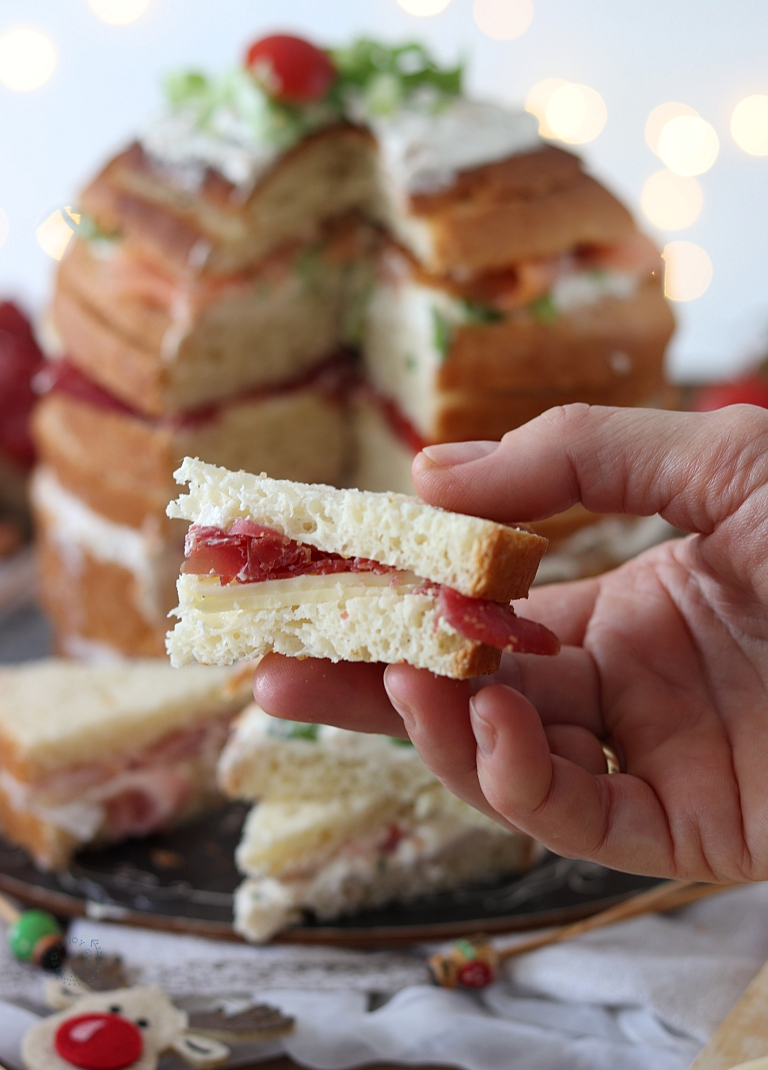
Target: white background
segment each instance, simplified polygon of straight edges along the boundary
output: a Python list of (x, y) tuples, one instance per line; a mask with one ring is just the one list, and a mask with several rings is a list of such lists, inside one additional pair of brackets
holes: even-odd
[(536, 0), (532, 25), (519, 40), (491, 41), (474, 25), (471, 0), (452, 0), (443, 13), (426, 19), (409, 15), (392, 0), (154, 0), (137, 23), (113, 27), (97, 20), (85, 0), (0, 0), (0, 34), (18, 25), (35, 26), (52, 38), (58, 53), (57, 71), (44, 87), (26, 94), (0, 88), (0, 206), (9, 219), (9, 236), (0, 250), (0, 296), (16, 296), (38, 313), (50, 291), (53, 263), (36, 244), (35, 227), (55, 207), (76, 201), (76, 191), (111, 153), (125, 144), (160, 103), (160, 76), (181, 66), (219, 71), (239, 58), (248, 42), (276, 29), (303, 32), (320, 43), (343, 43), (360, 33), (392, 40), (423, 39), (447, 62), (466, 55), (472, 92), (521, 103), (531, 85), (544, 77), (561, 77), (597, 88), (608, 108), (608, 122), (599, 137), (582, 149), (591, 169), (637, 211), (644, 179), (662, 166), (644, 142), (644, 124), (650, 110), (666, 100), (690, 104), (716, 128), (722, 148), (713, 169), (699, 178), (706, 202), (697, 223), (676, 234), (655, 234), (660, 242), (680, 237), (703, 246), (715, 269), (711, 286), (699, 300), (676, 306), (680, 324), (670, 363), (675, 376), (704, 377), (736, 369), (759, 353), (768, 336), (768, 157), (750, 158), (735, 145), (728, 132), (732, 107), (746, 95), (768, 92), (768, 2), (761, 0)]

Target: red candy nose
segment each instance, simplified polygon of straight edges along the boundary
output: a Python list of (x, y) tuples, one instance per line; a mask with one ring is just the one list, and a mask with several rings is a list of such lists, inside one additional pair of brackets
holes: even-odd
[(56, 1053), (74, 1066), (86, 1070), (122, 1070), (136, 1061), (142, 1055), (143, 1045), (141, 1032), (134, 1023), (116, 1014), (90, 1013), (67, 1019), (58, 1027), (54, 1042)]

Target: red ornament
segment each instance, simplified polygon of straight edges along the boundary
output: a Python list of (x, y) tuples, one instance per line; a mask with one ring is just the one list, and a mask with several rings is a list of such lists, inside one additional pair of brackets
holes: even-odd
[(458, 978), (458, 983), (464, 987), (475, 988), (482, 988), (491, 984), (494, 979), (494, 974), (489, 964), (483, 961), (474, 960), (465, 963), (459, 971)]
[(326, 95), (336, 78), (336, 70), (327, 54), (307, 41), (291, 35), (271, 35), (251, 45), (246, 56), (246, 65), (252, 72), (269, 96), (278, 101), (301, 104), (320, 100)]
[(70, 1064), (83, 1070), (123, 1070), (141, 1057), (143, 1049), (143, 1039), (139, 1029), (133, 1022), (115, 1013), (89, 1013), (67, 1019), (58, 1028), (54, 1041), (56, 1053)]

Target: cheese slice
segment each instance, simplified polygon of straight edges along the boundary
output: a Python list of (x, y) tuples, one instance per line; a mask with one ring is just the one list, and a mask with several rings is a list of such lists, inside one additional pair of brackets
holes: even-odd
[(235, 609), (250, 611), (296, 607), (309, 603), (343, 602), (353, 598), (380, 596), (384, 592), (403, 596), (424, 588), (425, 580), (412, 572), (398, 571), (380, 574), (369, 572), (356, 572), (315, 575), (307, 574), (290, 578), (242, 584), (234, 583), (222, 586), (218, 576), (181, 575), (178, 582), (178, 591), (181, 608), (192, 607), (201, 612), (223, 612)]

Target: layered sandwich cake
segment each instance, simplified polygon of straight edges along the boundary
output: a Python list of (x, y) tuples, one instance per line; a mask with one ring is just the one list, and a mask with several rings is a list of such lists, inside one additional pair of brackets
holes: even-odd
[(402, 740), (274, 719), (254, 705), (243, 711), (222, 755), (218, 775), (223, 791), (234, 798), (258, 801), (246, 820), (235, 860), (245, 879), (235, 894), (235, 929), (248, 939), (261, 942), (308, 915), (326, 921), (360, 909), (513, 875), (530, 867), (539, 855), (538, 845), (522, 834), (510, 833), (450, 794), (424, 765), (413, 747)]
[(496, 437), (555, 404), (578, 400), (611, 404), (658, 404), (664, 397), (663, 354), (673, 323), (661, 291), (658, 252), (638, 233), (628, 212), (572, 155), (541, 140), (532, 115), (465, 97), (461, 69), (439, 65), (421, 45), (391, 47), (363, 39), (347, 49), (325, 52), (297, 38), (276, 35), (253, 44), (242, 65), (216, 79), (192, 71), (169, 78), (164, 111), (82, 191), (73, 241), (58, 273), (52, 311), (59, 342), (34, 424), (43, 464), (34, 485), (47, 604), (61, 651), (160, 654), (183, 537), (163, 511), (173, 492), (171, 473), (183, 455), (279, 478), (409, 492), (411, 458), (422, 445), (440, 440)]

